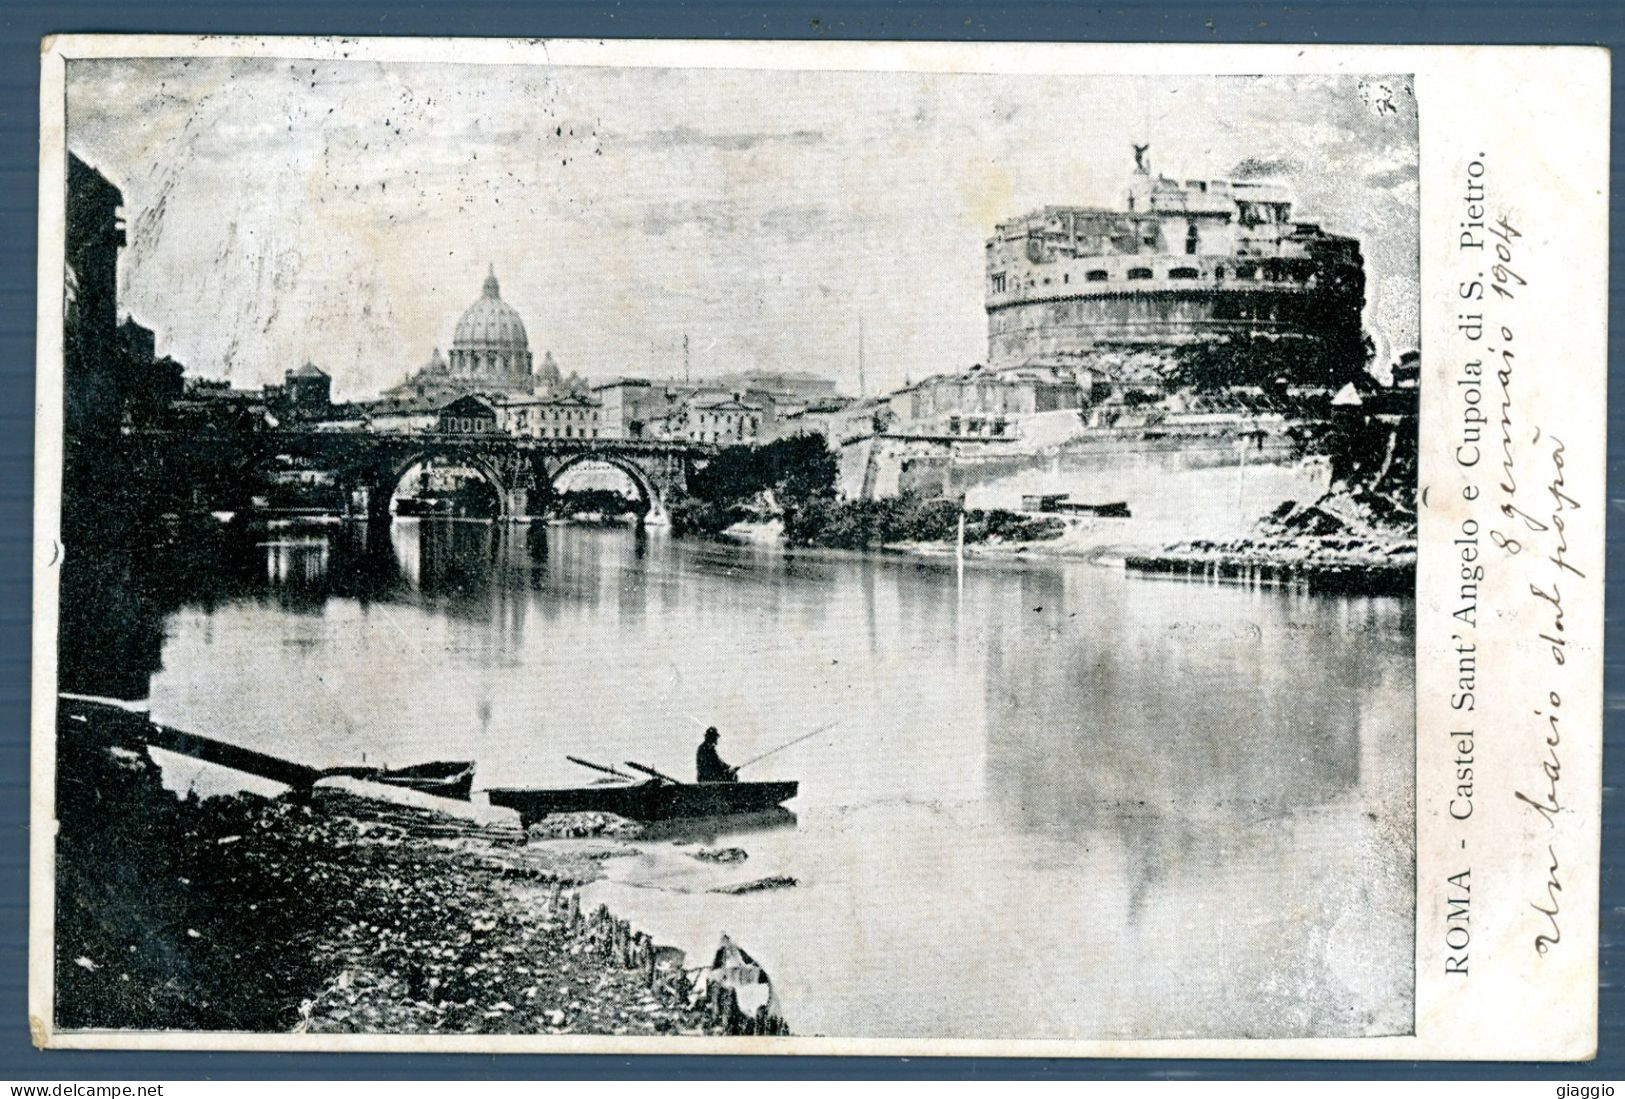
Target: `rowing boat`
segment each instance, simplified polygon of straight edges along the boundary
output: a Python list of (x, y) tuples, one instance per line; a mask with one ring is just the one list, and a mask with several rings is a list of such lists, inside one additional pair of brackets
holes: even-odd
[(363, 766), (340, 766), (323, 770), (319, 777), (350, 777), (463, 801), (470, 800), (475, 764), (468, 761), (437, 761), (392, 769)]
[(525, 827), (554, 813), (603, 812), (642, 822), (722, 816), (758, 812), (774, 808), (796, 796), (799, 784), (795, 781), (682, 783), (653, 780), (634, 784), (545, 789), (529, 788), (494, 788), (487, 791), (491, 804), (517, 810)]

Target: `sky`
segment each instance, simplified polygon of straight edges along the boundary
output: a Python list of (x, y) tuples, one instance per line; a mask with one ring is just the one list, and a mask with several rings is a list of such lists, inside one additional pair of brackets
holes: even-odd
[(1153, 168), (1179, 178), (1270, 178), (1296, 193), (1295, 217), (1360, 238), (1368, 262), (1367, 323), (1386, 359), (1418, 344), (1418, 196), (1416, 108), (1407, 77), (1100, 77), (611, 68), (237, 59), (71, 60), (67, 80), (68, 147), (122, 188), (129, 241), (120, 264), (121, 309), (157, 332), (158, 347), (196, 374), (260, 386), (309, 358), (333, 375), (335, 397), (362, 398), (398, 381), (449, 343), (458, 316), (477, 296), (489, 265), (525, 322), (537, 363), (550, 350), (565, 373), (682, 375), (684, 335), (694, 378), (745, 370), (804, 370), (836, 377), (844, 392), (859, 391), (859, 317), (868, 392), (986, 360), (983, 245), (997, 223), (1047, 204), (1122, 206), (1137, 144), (1150, 143)]

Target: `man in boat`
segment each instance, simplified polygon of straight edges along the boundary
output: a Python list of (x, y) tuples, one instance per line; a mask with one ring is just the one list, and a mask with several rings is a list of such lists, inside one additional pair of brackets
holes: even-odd
[(737, 769), (729, 766), (720, 758), (716, 745), (721, 736), (715, 726), (706, 729), (703, 741), (696, 754), (697, 782), (733, 782), (737, 780)]

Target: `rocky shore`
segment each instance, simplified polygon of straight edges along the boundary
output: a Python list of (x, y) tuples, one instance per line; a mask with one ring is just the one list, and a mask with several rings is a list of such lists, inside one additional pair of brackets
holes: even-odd
[(56, 958), (56, 1024), (60, 1028), (163, 1029), (272, 1032), (677, 1035), (787, 1033), (770, 985), (752, 959), (724, 936), (713, 956), (690, 961), (605, 911), (583, 912), (577, 889), (600, 876), (602, 860), (623, 850), (613, 843), (537, 837), (319, 787), (270, 799), (246, 795), (198, 800), (167, 792), (141, 735), (146, 717), (108, 708), (64, 707), (59, 729)]
[[(960, 546), (950, 538), (890, 540), (867, 547), (872, 551), (929, 558), (963, 556), (968, 560), (1007, 561), (1075, 560), (1124, 568), (1133, 574), (1202, 581), (1290, 587), (1325, 594), (1414, 595), (1417, 547), (1415, 528), (1370, 515), (1346, 496), (1328, 496), (1308, 505), (1288, 503), (1259, 522), (1248, 536), (1224, 540), (1190, 539), (1153, 549), (1127, 540), (1133, 534), (1114, 522), (1066, 517), (1031, 537), (1024, 531), (989, 537)], [(738, 523), (722, 533), (738, 541), (783, 545), (782, 527), (775, 523)]]

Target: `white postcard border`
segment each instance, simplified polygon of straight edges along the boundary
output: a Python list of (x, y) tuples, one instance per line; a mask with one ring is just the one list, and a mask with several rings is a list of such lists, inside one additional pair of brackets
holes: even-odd
[[(43, 42), (35, 504), (32, 799), (29, 1011), (35, 1043), (60, 1048), (894, 1055), (1569, 1060), (1593, 1057), (1596, 1047), (1598, 870), (1600, 832), (1605, 436), (1609, 55), (1602, 49), (1569, 47), (1018, 44), (61, 36)], [(443, 61), (454, 54), (458, 63), (1065, 74), (1411, 73), (1420, 108), (1423, 407), (1421, 433), (1421, 543), (1417, 607), (1417, 836), (1416, 1033), (1400, 1037), (1284, 1040), (988, 1041), (834, 1038), (654, 1038), (571, 1036), (395, 1036), (55, 1031), (52, 1027), (57, 543), (61, 456), (65, 62), (90, 57), (265, 56), (386, 61)], [(1551, 824), (1513, 796), (1536, 789), (1546, 748), (1521, 711), (1551, 676), (1536, 638), (1541, 605), (1526, 593), (1534, 558), (1485, 557), (1477, 631), (1473, 818), (1453, 820), (1458, 752), (1450, 703), (1461, 662), (1449, 623), (1460, 601), (1460, 530), (1472, 518), (1486, 542), (1496, 525), (1490, 473), (1462, 466), (1454, 451), (1462, 413), (1458, 382), (1464, 357), (1476, 352), (1457, 328), (1461, 282), (1486, 279), (1462, 242), (1463, 222), (1504, 217), (1521, 233), (1511, 266), (1529, 293), (1502, 321), (1516, 317), (1516, 346), (1531, 350), (1512, 380), (1515, 424), (1565, 439), (1569, 561), (1582, 576), (1563, 589), (1564, 610), (1562, 805)], [(1547, 841), (1562, 850), (1561, 942), (1536, 955), (1543, 867), (1538, 854)], [(1456, 949), (1445, 879), (1471, 869), (1469, 945)], [(1474, 160), (1495, 186), (1483, 219), (1469, 218), (1462, 195)], [(1541, 451), (1518, 438), (1519, 479), (1539, 490)], [(1447, 959), (1466, 954), (1468, 974), (1450, 973)], [(1486, 383), (1481, 400), (1493, 407), (1500, 399)]]

